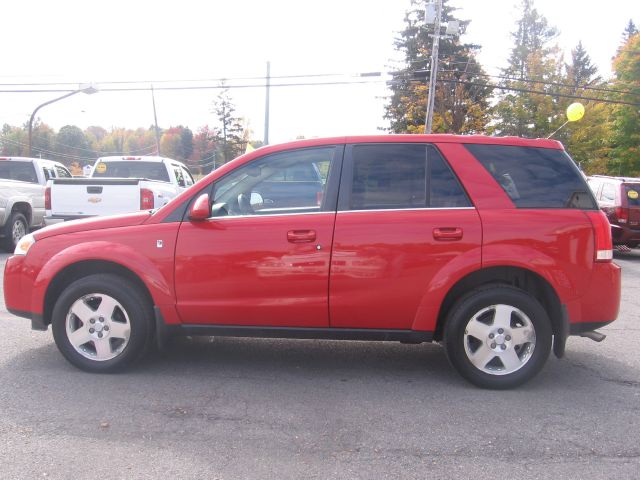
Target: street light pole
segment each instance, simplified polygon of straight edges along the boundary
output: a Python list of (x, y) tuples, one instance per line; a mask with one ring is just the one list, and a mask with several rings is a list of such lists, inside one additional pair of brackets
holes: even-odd
[(28, 126), (28, 157), (32, 157), (32, 133), (33, 123), (36, 113), (43, 107), (48, 105), (59, 101), (69, 97), (78, 93), (94, 94), (98, 91), (94, 86), (90, 85), (91, 86), (84, 87), (68, 93), (64, 95), (51, 100), (44, 103), (35, 108), (30, 118)]

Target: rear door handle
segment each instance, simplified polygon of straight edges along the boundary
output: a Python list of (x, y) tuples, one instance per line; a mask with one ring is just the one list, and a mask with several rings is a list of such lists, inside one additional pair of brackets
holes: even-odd
[(456, 227), (442, 227), (438, 228), (433, 228), (433, 236), (435, 240), (442, 241), (452, 241), (459, 240), (463, 238), (463, 232), (462, 228)]
[(313, 230), (292, 230), (287, 232), (287, 240), (292, 243), (297, 243), (314, 242), (316, 239), (316, 232)]

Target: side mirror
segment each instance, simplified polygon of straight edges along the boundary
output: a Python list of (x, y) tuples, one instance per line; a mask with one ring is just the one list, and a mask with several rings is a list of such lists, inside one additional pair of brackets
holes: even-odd
[(209, 195), (206, 193), (200, 195), (192, 205), (189, 211), (189, 221), (203, 221), (210, 217)]

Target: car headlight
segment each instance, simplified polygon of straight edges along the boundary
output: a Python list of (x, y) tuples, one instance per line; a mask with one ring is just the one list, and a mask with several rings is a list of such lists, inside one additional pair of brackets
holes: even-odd
[(22, 237), (18, 242), (14, 251), (14, 255), (26, 255), (28, 251), (35, 242), (36, 241), (32, 233)]

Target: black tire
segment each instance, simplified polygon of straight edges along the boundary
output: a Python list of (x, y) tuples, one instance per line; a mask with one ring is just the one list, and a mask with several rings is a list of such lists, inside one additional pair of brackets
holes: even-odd
[[(12, 253), (15, 249), (20, 238), (29, 233), (29, 226), (26, 217), (21, 212), (12, 212), (8, 220), (3, 229), (3, 234), (2, 245), (3, 249)], [(25, 232), (21, 234), (20, 232)]]
[[(544, 308), (535, 298), (523, 290), (508, 285), (491, 285), (472, 290), (456, 302), (447, 315), (444, 331), (444, 344), (448, 359), (456, 370), (466, 379), (479, 387), (491, 389), (507, 389), (516, 387), (528, 381), (541, 371), (550, 353), (552, 342), (552, 332), (550, 320)], [(508, 323), (509, 327), (501, 328)]]
[[(70, 363), (83, 370), (96, 373), (109, 373), (122, 370), (141, 357), (147, 349), (153, 336), (154, 327), (152, 306), (146, 297), (135, 284), (122, 277), (111, 274), (94, 274), (75, 281), (62, 292), (54, 307), (52, 317), (52, 328), (54, 339), (59, 350)], [(69, 337), (77, 332), (82, 337), (75, 347)], [(107, 314), (103, 315), (104, 311), (112, 311), (111, 315)]]

